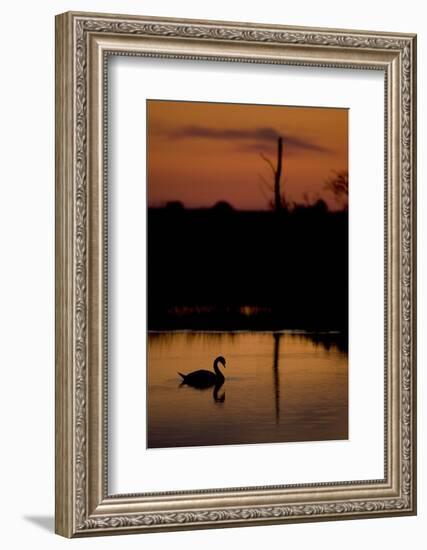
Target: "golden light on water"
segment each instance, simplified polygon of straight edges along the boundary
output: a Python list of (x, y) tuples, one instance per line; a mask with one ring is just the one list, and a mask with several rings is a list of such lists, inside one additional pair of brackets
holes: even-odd
[[(243, 332), (234, 334), (216, 333), (161, 333), (149, 335), (148, 406), (148, 447), (159, 447), (251, 443), (330, 440), (346, 439), (348, 435), (348, 381), (347, 354), (332, 346), (328, 349), (303, 335)], [(213, 387), (203, 391), (180, 385), (181, 381), (177, 371), (186, 373), (199, 369), (212, 369), (212, 361), (218, 355), (224, 355), (228, 364), (224, 370), (225, 382), (215, 397)], [(223, 402), (217, 399), (224, 394)]]

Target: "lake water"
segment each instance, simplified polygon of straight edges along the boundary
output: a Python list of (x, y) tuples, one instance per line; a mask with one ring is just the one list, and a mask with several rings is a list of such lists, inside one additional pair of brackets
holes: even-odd
[[(348, 438), (348, 355), (332, 334), (317, 335), (289, 333), (250, 332), (232, 333), (180, 332), (164, 332), (148, 334), (148, 405), (147, 446), (151, 448), (303, 441), (340, 440)], [(183, 385), (177, 372), (187, 373), (200, 369), (213, 370), (213, 360), (219, 355), (225, 356), (227, 362), (226, 369), (220, 368), (225, 376), (225, 383), (219, 388), (197, 389)]]

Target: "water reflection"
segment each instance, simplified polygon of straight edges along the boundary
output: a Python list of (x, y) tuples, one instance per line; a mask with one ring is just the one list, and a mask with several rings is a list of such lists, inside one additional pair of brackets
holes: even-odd
[[(189, 386), (196, 391), (205, 391), (209, 389), (213, 388), (212, 398), (215, 403), (223, 403), (225, 400), (225, 391), (224, 389), (220, 395), (219, 391), (224, 384), (224, 380), (220, 380), (219, 382), (208, 385), (200, 386)], [(184, 382), (183, 380), (179, 386), (180, 387), (184, 387), (189, 385)]]
[(224, 389), (220, 395), (219, 396), (219, 391), (222, 387), (224, 383), (223, 381), (222, 383), (216, 384), (214, 388), (213, 394), (212, 394), (214, 402), (217, 403), (224, 403), (225, 401), (225, 391)]
[(279, 352), (280, 340), (281, 334), (277, 332), (273, 334), (274, 343), (273, 360), (273, 373), (274, 387), (275, 407), (275, 411), (276, 423), (279, 423), (280, 413), (280, 390), (279, 367)]
[[(148, 341), (148, 447), (163, 447), (344, 439), (348, 438), (348, 391), (347, 356), (342, 335), (275, 332), (212, 333), (192, 332), (171, 332), (167, 333), (150, 333)], [(226, 380), (216, 380), (202, 390), (180, 382), (177, 372), (189, 373), (208, 368), (219, 353), (227, 359)]]

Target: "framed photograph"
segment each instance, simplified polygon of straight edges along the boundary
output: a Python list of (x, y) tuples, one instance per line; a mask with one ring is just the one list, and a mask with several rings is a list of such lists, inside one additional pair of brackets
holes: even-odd
[(415, 192), (416, 36), (409, 34), (325, 29), (69, 12), (56, 17), (56, 533), (68, 537), (406, 515), (416, 514), (415, 229)]

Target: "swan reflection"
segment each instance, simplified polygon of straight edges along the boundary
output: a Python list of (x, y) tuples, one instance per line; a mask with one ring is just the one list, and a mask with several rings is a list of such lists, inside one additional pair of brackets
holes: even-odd
[(217, 403), (221, 403), (225, 402), (225, 391), (223, 390), (220, 396), (218, 393), (224, 382), (221, 383), (217, 384), (216, 384), (214, 388), (213, 394), (212, 394), (214, 402)]

